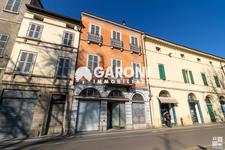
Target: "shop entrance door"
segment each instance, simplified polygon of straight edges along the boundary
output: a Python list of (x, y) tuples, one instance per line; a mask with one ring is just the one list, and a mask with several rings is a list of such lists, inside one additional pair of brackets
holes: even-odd
[(107, 125), (108, 129), (117, 128), (115, 129), (125, 128), (126, 119), (125, 118), (125, 103), (123, 102), (109, 102), (108, 105), (108, 120)]

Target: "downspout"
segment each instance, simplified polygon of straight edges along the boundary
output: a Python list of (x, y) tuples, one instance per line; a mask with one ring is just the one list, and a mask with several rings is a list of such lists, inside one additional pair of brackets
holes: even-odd
[(145, 42), (144, 38), (145, 40), (145, 35), (146, 34), (142, 33), (142, 38), (143, 52), (144, 58), (145, 68), (146, 66), (145, 70), (146, 78), (147, 83), (146, 83), (148, 87), (149, 93), (148, 97), (149, 95), (149, 108), (150, 112), (151, 126), (154, 127), (153, 117), (152, 114), (153, 116), (152, 109), (152, 104), (151, 106), (152, 101), (151, 92), (150, 83), (149, 79), (150, 79), (148, 76), (148, 71), (147, 67), (148, 69), (147, 56)]

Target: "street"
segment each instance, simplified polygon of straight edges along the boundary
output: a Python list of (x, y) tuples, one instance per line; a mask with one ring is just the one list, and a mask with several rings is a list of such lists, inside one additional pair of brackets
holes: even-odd
[[(196, 150), (194, 149), (204, 150), (211, 149), (212, 139), (214, 137), (221, 137), (225, 138), (225, 125), (214, 125), (212, 126), (195, 127), (191, 127), (168, 129), (156, 129), (140, 130), (124, 132), (116, 132), (101, 134), (93, 134), (78, 136), (68, 137), (57, 139), (45, 140), (37, 142), (29, 143), (16, 147), (6, 147), (9, 149), (13, 149), (44, 150), (90, 150), (152, 150)], [(223, 139), (223, 144), (225, 142)]]

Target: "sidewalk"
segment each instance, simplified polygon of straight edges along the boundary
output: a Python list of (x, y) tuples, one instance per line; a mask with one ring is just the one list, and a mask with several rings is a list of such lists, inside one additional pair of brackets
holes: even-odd
[(8, 139), (4, 139), (0, 140), (0, 149), (15, 149), (18, 147), (22, 147), (25, 145), (40, 144), (47, 142), (51, 142), (52, 141), (56, 142), (61, 140), (73, 138), (78, 139), (88, 137), (96, 136), (113, 135), (118, 134), (135, 133), (154, 132), (162, 132), (170, 130), (179, 130), (197, 128), (203, 128), (217, 126), (224, 126), (225, 124), (225, 123), (216, 123), (214, 124), (210, 124), (186, 126), (180, 127), (182, 126), (171, 128), (155, 128), (145, 129), (127, 130), (126, 129), (120, 130), (111, 130), (106, 132), (84, 133), (79, 133), (72, 135), (64, 135), (46, 136), (27, 138), (20, 138)]

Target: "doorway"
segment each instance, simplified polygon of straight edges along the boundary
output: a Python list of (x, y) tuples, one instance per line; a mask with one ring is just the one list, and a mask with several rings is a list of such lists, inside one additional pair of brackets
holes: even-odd
[(222, 95), (220, 98), (220, 102), (221, 108), (224, 116), (225, 118), (225, 99)]
[(53, 93), (48, 116), (47, 124), (46, 129), (46, 133), (44, 134), (62, 134), (63, 132), (63, 128), (64, 114), (64, 110), (66, 98), (66, 95), (54, 94)]
[(202, 117), (199, 103), (196, 97), (193, 93), (190, 93), (188, 96), (188, 100), (190, 111), (191, 117), (193, 124), (199, 123), (200, 125), (202, 122)]
[(125, 110), (125, 102), (108, 102), (108, 106), (106, 107), (108, 107), (107, 116), (108, 120), (107, 118), (107, 128), (110, 129), (118, 129), (125, 128), (126, 121)]
[(216, 122), (216, 118), (215, 115), (211, 101), (212, 100), (211, 97), (207, 96), (206, 98), (206, 102), (209, 115), (210, 116), (211, 122)]
[(160, 103), (161, 118), (162, 126), (167, 127), (171, 127), (176, 124), (176, 118), (174, 104), (162, 103)]

